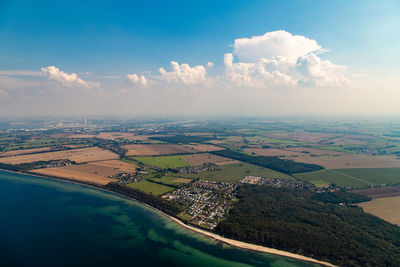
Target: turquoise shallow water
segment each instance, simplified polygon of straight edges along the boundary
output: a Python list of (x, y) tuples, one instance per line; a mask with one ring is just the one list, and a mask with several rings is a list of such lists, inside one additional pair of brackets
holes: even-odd
[(143, 205), (106, 192), (74, 184), (26, 175), (0, 171), (0, 266), (276, 266), (318, 266), (308, 263), (289, 259), (282, 257), (239, 249), (226, 245), (182, 227), (168, 218)]

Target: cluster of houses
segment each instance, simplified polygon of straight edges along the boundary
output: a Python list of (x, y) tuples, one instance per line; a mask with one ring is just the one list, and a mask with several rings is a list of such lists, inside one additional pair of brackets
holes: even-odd
[(109, 178), (113, 178), (119, 180), (120, 183), (123, 184), (128, 184), (134, 182), (140, 181), (141, 179), (135, 175), (137, 174), (135, 173), (125, 172), (121, 172), (114, 175)]
[(166, 195), (166, 199), (168, 199), (188, 207), (187, 213), (191, 216), (190, 221), (201, 226), (213, 229), (228, 211), (230, 210), (232, 201), (236, 195), (235, 190), (237, 186), (237, 183), (220, 183), (208, 181), (196, 181), (188, 187), (180, 188)]
[(33, 165), (31, 169), (49, 168), (56, 167), (68, 166), (69, 165), (75, 164), (75, 163), (67, 159), (59, 159), (57, 160), (43, 161), (39, 161), (31, 163)]
[(313, 184), (308, 181), (290, 180), (284, 180), (273, 178), (263, 177), (249, 176), (245, 176), (245, 178), (241, 180), (241, 183), (263, 185), (275, 188), (282, 188), (296, 190), (305, 190), (319, 193), (326, 192), (345, 191), (350, 189), (350, 187), (346, 187), (334, 185), (333, 184), (328, 187), (317, 187)]

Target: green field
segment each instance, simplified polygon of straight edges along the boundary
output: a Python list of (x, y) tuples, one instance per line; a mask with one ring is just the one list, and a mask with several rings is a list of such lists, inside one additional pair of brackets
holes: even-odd
[(400, 182), (400, 168), (364, 168), (360, 169), (344, 169), (336, 170), (347, 175), (365, 180), (371, 183), (379, 185), (384, 185), (398, 183)]
[(398, 183), (400, 182), (400, 168), (358, 168), (356, 169), (344, 169), (324, 170), (315, 172), (296, 174), (295, 177), (303, 180), (307, 180), (317, 185), (334, 183), (338, 185), (346, 186), (350, 186), (354, 188), (359, 188), (366, 187), (369, 185), (384, 185)]
[(174, 188), (163, 185), (158, 184), (143, 180), (144, 181), (136, 182), (132, 183), (127, 185), (128, 187), (140, 190), (141, 191), (148, 193), (150, 193), (157, 196), (161, 195), (165, 193), (173, 190)]
[(26, 149), (56, 146), (67, 145), (78, 145), (88, 143), (82, 140), (66, 139), (58, 139), (45, 137), (39, 138), (32, 140), (25, 140), (22, 142), (15, 142), (15, 138), (14, 137), (12, 138), (9, 137), (5, 138), (1, 138), (0, 141), (0, 151), (4, 151), (4, 152), (12, 150)]
[(223, 182), (240, 181), (246, 176), (255, 176), (270, 177), (282, 179), (294, 179), (288, 175), (269, 169), (246, 163), (236, 163), (227, 165), (217, 166), (215, 171), (202, 172), (195, 174), (179, 174), (173, 175), (178, 177), (199, 178), (205, 180)]
[(190, 166), (191, 165), (182, 158), (185, 156), (179, 155), (175, 155), (171, 156), (158, 156), (138, 157), (134, 157), (132, 158), (140, 162), (151, 165), (155, 167), (162, 168), (173, 168)]
[(154, 178), (153, 180), (157, 182), (160, 182), (165, 184), (174, 185), (179, 185), (190, 182), (193, 179), (191, 178), (182, 178), (174, 176), (164, 176), (160, 178)]
[(344, 186), (349, 186), (355, 188), (360, 188), (368, 186), (369, 182), (361, 179), (361, 180), (355, 177), (341, 173), (336, 170), (323, 170), (314, 172), (307, 173), (295, 174), (294, 176), (300, 180), (309, 181), (316, 185), (329, 184), (333, 183), (337, 185)]

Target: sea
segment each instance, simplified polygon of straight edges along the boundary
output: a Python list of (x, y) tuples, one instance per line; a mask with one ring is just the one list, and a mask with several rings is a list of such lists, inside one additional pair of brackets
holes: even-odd
[(107, 192), (81, 185), (23, 174), (0, 171), (0, 266), (108, 266), (276, 266), (319, 266), (319, 265), (283, 257), (236, 248), (222, 243), (186, 228), (167, 217), (140, 203)]

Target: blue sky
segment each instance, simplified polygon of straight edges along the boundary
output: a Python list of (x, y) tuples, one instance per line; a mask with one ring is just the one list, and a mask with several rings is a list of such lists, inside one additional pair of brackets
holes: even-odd
[[(56, 1), (8, 1), (0, 0), (0, 70), (39, 71), (43, 67), (54, 66), (67, 73), (76, 73), (79, 77), (91, 79), (95, 82), (101, 82), (106, 91), (127, 86), (123, 78), (128, 74), (157, 73), (160, 67), (168, 70), (171, 61), (188, 64), (192, 66), (203, 65), (210, 61), (214, 63), (214, 70), (207, 71), (207, 75), (224, 71), (224, 54), (233, 52), (235, 39), (256, 36), (261, 36), (266, 33), (281, 30), (315, 40), (322, 48), (330, 50), (326, 53), (318, 53), (318, 57), (347, 67), (347, 75), (367, 76), (368, 81), (378, 82), (399, 73), (400, 47), (400, 1), (346, 1), (342, 0), (332, 1), (232, 1)], [(112, 75), (123, 77), (121, 81), (95, 81), (88, 73), (99, 76)], [(240, 56), (234, 54), (234, 62), (238, 61)], [(3, 91), (7, 89), (3, 81)], [(397, 86), (396, 80), (392, 86)]]

